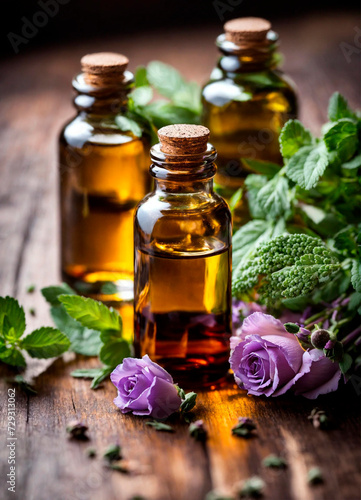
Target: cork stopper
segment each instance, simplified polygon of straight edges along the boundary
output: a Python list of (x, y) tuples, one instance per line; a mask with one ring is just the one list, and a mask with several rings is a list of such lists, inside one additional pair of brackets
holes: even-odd
[(231, 20), (225, 23), (224, 27), (226, 40), (230, 41), (237, 45), (243, 45), (247, 43), (259, 43), (265, 40), (269, 31), (271, 30), (271, 24), (269, 21), (262, 18), (250, 17), (244, 17)]
[(129, 62), (128, 58), (124, 55), (110, 52), (102, 52), (85, 55), (81, 59), (81, 66), (85, 81), (89, 84), (94, 86), (109, 85), (115, 84), (123, 79), (123, 76)]
[(163, 127), (158, 131), (158, 135), (161, 146), (161, 151), (168, 154), (175, 155), (186, 155), (199, 154), (205, 152), (207, 149), (207, 144), (210, 132), (208, 128), (200, 125), (177, 124)]

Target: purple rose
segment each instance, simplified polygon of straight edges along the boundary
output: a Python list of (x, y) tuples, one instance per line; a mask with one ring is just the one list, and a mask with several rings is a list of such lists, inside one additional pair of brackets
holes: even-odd
[(247, 390), (249, 394), (257, 395), (276, 396), (283, 394), (300, 378), (310, 370), (312, 359), (301, 347), (295, 335), (288, 333), (283, 324), (272, 316), (257, 311), (245, 319), (242, 326), (240, 337), (231, 337), (231, 348), (230, 365), (233, 371), (236, 382), (239, 386)]
[(131, 412), (135, 415), (150, 415), (157, 419), (164, 419), (179, 409), (181, 401), (171, 375), (157, 364), (151, 361), (148, 355), (144, 355), (142, 359), (130, 358), (125, 358), (122, 363), (115, 368), (110, 377), (112, 382), (118, 390), (118, 395), (113, 401), (123, 413)]
[(329, 358), (325, 357), (322, 351), (317, 349), (314, 349), (306, 353), (312, 360), (310, 370), (297, 380), (294, 387), (296, 395), (301, 395), (309, 399), (316, 399), (319, 395), (328, 393), (337, 390), (341, 375), (341, 371), (337, 362), (333, 362)]

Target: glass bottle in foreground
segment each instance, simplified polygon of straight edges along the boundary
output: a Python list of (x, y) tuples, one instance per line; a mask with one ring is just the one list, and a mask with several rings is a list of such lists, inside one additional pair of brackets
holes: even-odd
[[(64, 127), (60, 137), (61, 265), (63, 279), (80, 292), (102, 300), (131, 301), (133, 297), (133, 223), (135, 207), (149, 190), (151, 179), (148, 172), (148, 161), (149, 145), (145, 139), (136, 136), (130, 131), (121, 131), (122, 119), (127, 109), (128, 94), (134, 82), (132, 73), (126, 70), (128, 59), (121, 54), (109, 53), (98, 53), (85, 56), (81, 59), (82, 73), (75, 77), (72, 83), (76, 93), (74, 102), (78, 115)], [(132, 303), (129, 307), (132, 317)], [(130, 312), (122, 311), (125, 316)]]
[(172, 125), (160, 129), (158, 133), (160, 143), (151, 148), (152, 163), (150, 171), (155, 180), (155, 188), (138, 206), (135, 217), (135, 272), (134, 289), (135, 345), (136, 356), (148, 355), (167, 369), (179, 384), (211, 383), (225, 376), (228, 370), (229, 342), (231, 331), (231, 216), (226, 202), (213, 191), (213, 180), (216, 170), (216, 150), (208, 143), (209, 131), (206, 127), (193, 125)]
[[(278, 35), (272, 30), (269, 21), (259, 18), (240, 18), (229, 21), (224, 25), (225, 33), (217, 37), (217, 46), (222, 55), (212, 73), (210, 80), (202, 89), (202, 123), (210, 129), (213, 143), (218, 153), (216, 182), (218, 192), (228, 201), (237, 190), (243, 186), (246, 176), (253, 172), (251, 166), (242, 160), (258, 160), (271, 162), (281, 165), (282, 161), (279, 145), (279, 133), (286, 121), (297, 116), (297, 101), (294, 85), (277, 67), (280, 58), (277, 52)], [(234, 224), (239, 224), (248, 217), (246, 209), (241, 201), (234, 214)]]

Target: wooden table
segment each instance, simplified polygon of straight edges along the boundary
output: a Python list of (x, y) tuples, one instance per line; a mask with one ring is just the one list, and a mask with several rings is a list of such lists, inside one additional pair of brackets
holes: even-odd
[[(357, 500), (360, 496), (359, 392), (352, 386), (336, 395), (321, 397), (316, 404), (336, 418), (337, 427), (329, 432), (314, 429), (307, 417), (315, 403), (302, 398), (263, 399), (248, 396), (229, 383), (221, 389), (200, 393), (195, 417), (204, 419), (210, 438), (204, 446), (188, 437), (187, 426), (173, 418), (176, 434), (159, 433), (145, 425), (145, 419), (121, 415), (112, 402), (116, 390), (108, 381), (97, 391), (90, 391), (88, 381), (70, 378), (69, 373), (75, 368), (96, 366), (96, 360), (78, 357), (67, 361), (60, 359), (36, 379), (37, 396), (28, 396), (16, 390), (17, 418), (17, 482), (15, 495), (6, 491), (5, 478), (8, 471), (5, 431), (7, 389), (12, 385), (1, 381), (2, 400), (0, 418), (3, 435), (0, 452), (2, 466), (0, 497), (24, 500), (129, 500), (138, 494), (149, 500), (203, 500), (207, 492), (215, 488), (225, 493), (232, 490), (234, 484), (256, 473), (266, 481), (265, 498), (275, 500)], [(41, 287), (58, 282), (58, 224), (56, 152), (57, 134), (61, 126), (72, 114), (70, 79), (78, 70), (80, 56), (90, 51), (113, 50), (124, 52), (130, 57), (132, 68), (156, 58), (175, 65), (188, 77), (200, 82), (205, 81), (217, 57), (213, 42), (220, 29), (187, 30), (187, 34), (170, 30), (161, 34), (143, 34), (136, 38), (100, 40), (32, 52), (28, 50), (2, 63), (1, 75), (0, 248), (0, 295), (15, 295), (26, 309), (36, 308), (36, 317), (28, 316), (28, 329), (51, 323), (46, 305), (39, 292)], [(336, 90), (341, 90), (354, 107), (359, 103), (357, 57), (356, 48), (349, 63), (342, 50), (347, 42), (353, 48), (357, 17), (340, 13), (277, 23), (275, 27), (280, 33), (286, 61), (285, 68), (297, 83), (301, 98), (303, 122), (316, 133), (325, 119), (328, 97)], [(105, 468), (100, 457), (90, 460), (83, 451), (91, 444), (100, 451), (116, 440), (122, 445), (125, 458), (133, 462), (134, 472), (128, 475)], [(75, 417), (86, 420), (91, 439), (90, 443), (68, 440), (65, 430), (66, 423)], [(239, 416), (253, 417), (257, 424), (257, 437), (247, 440), (231, 436), (231, 429)], [(260, 460), (271, 453), (282, 455), (289, 463), (286, 471), (264, 469)], [(323, 485), (311, 487), (306, 482), (307, 470), (314, 465), (322, 468), (325, 480)], [(37, 288), (34, 294), (26, 294), (26, 287), (33, 282)], [(0, 374), (6, 378), (14, 373), (2, 365)]]

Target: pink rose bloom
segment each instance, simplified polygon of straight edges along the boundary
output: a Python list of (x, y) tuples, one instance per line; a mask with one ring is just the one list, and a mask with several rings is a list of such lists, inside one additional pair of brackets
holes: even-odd
[[(283, 394), (298, 382), (297, 393), (309, 398), (315, 398), (319, 395), (336, 389), (339, 377), (335, 374), (340, 371), (337, 363), (333, 363), (318, 350), (304, 351), (300, 345), (296, 336), (287, 332), (282, 322), (269, 315), (256, 311), (244, 320), (239, 336), (231, 337), (231, 348), (230, 365), (234, 373), (235, 380), (238, 385), (254, 395), (278, 396)], [(317, 355), (312, 351), (317, 351)]]

